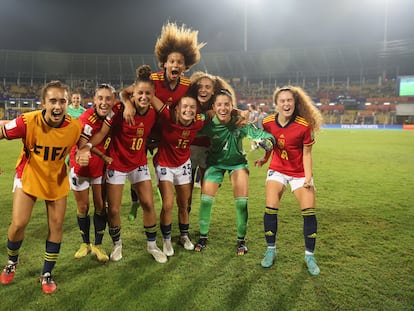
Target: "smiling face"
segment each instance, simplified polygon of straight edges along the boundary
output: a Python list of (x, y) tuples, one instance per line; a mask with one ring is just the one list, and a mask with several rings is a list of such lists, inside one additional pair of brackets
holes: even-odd
[(73, 107), (73, 108), (78, 109), (80, 106), (81, 101), (81, 97), (80, 93), (72, 93), (71, 99), (71, 103)]
[(197, 87), (197, 99), (201, 106), (203, 110), (205, 109), (209, 109), (208, 104), (212, 97), (214, 93), (214, 84), (213, 82), (210, 78), (204, 77), (197, 82), (198, 89)]
[(195, 99), (191, 97), (182, 97), (179, 102), (176, 108), (175, 107), (176, 116), (177, 120), (183, 125), (187, 125), (191, 124), (194, 120), (197, 112), (197, 103)]
[(115, 94), (108, 88), (99, 88), (95, 93), (94, 100), (94, 104), (97, 112), (100, 117), (105, 117), (110, 113), (115, 102)]
[(284, 90), (279, 92), (276, 99), (276, 108), (279, 113), (279, 117), (284, 119), (286, 120), (290, 119), (293, 115), (295, 111), (295, 102), (294, 97), (292, 92), (288, 90)]
[(220, 95), (217, 95), (213, 104), (213, 109), (218, 119), (221, 123), (228, 123), (231, 119), (231, 112), (233, 108), (232, 101), (231, 97), (227, 95), (223, 94), (218, 94)]
[(152, 83), (148, 81), (139, 81), (141, 82), (137, 82), (134, 86), (134, 89), (132, 99), (138, 111), (145, 111), (149, 106), (154, 96), (154, 87)]
[(164, 65), (164, 69), (166, 70), (166, 74), (169, 82), (176, 82), (185, 70), (185, 60), (184, 55), (178, 52), (173, 52), (168, 55), (167, 60)]
[(69, 100), (69, 96), (68, 91), (63, 88), (53, 87), (49, 87), (46, 91), (42, 100), (42, 106), (45, 110), (45, 114), (44, 116), (45, 120), (49, 125), (53, 127), (57, 127), (63, 122), (67, 108)]

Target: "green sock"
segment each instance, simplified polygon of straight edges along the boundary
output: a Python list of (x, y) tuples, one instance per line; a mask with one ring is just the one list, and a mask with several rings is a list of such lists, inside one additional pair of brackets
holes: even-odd
[(244, 238), (246, 235), (247, 230), (248, 214), (248, 210), (247, 206), (248, 198), (246, 197), (237, 197), (239, 198), (235, 198), (236, 214), (237, 218), (237, 232), (238, 238)]
[(208, 234), (211, 217), (211, 210), (214, 200), (214, 198), (215, 197), (203, 194), (201, 196), (201, 202), (200, 207), (199, 218), (200, 234), (202, 235), (206, 235)]

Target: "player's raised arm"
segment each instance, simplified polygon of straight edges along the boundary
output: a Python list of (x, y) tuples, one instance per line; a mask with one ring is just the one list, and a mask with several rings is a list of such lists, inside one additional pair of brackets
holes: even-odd
[(134, 117), (136, 112), (135, 106), (131, 99), (133, 92), (133, 85), (131, 85), (121, 91), (120, 94), (120, 98), (124, 105), (124, 109), (123, 116), (128, 125), (135, 125)]

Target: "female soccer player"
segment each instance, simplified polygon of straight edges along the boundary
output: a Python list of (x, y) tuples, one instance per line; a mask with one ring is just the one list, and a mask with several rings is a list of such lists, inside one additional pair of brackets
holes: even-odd
[[(8, 261), (0, 277), (2, 285), (12, 283), (18, 262), (20, 249), (25, 235), (25, 229), (29, 222), (36, 199), (45, 199), (48, 224), (48, 232), (44, 257), (44, 262), (40, 280), (44, 294), (56, 291), (56, 285), (52, 277), (52, 271), (58, 258), (61, 245), (63, 230), (63, 224), (69, 188), (65, 158), (79, 139), (81, 131), (81, 123), (66, 114), (69, 97), (69, 87), (58, 81), (52, 81), (45, 85), (41, 92), (42, 110), (22, 114), (16, 119), (1, 127), (0, 134), (0, 139), (23, 139), (23, 151), (17, 163), (14, 184), (14, 191), (12, 221), (8, 231), (8, 239), (7, 243)], [(83, 156), (78, 155), (76, 160), (83, 165), (87, 165), (90, 154), (86, 152)]]
[[(214, 98), (214, 93), (217, 92), (217, 78), (210, 74), (198, 71), (193, 74), (190, 79), (191, 83), (189, 91), (191, 94), (197, 98), (198, 108), (200, 113), (207, 113), (208, 110), (211, 110)], [(192, 167), (192, 186), (193, 188), (196, 175), (196, 171), (198, 168), (200, 185), (202, 185), (206, 164), (207, 153), (210, 145), (210, 139), (206, 136), (198, 135), (190, 146), (191, 156), (190, 156)], [(190, 195), (189, 208), (191, 210), (192, 195)]]
[(73, 118), (78, 119), (82, 113), (86, 110), (81, 104), (82, 95), (78, 92), (72, 92), (71, 99), (71, 104), (68, 105), (67, 114), (68, 114), (73, 117)]
[[(102, 246), (103, 237), (106, 226), (106, 211), (104, 203), (102, 186), (106, 154), (106, 150), (111, 142), (109, 137), (96, 146), (88, 165), (82, 167), (75, 162), (75, 157), (77, 148), (72, 148), (71, 157), (71, 171), (70, 176), (71, 185), (77, 204), (77, 220), (83, 242), (74, 256), (78, 259), (84, 257), (90, 252), (95, 255), (100, 262), (107, 262), (109, 258)], [(112, 108), (115, 103), (115, 90), (110, 84), (100, 84), (95, 92), (94, 99), (94, 107), (88, 109), (78, 118), (82, 123), (82, 131), (79, 145), (82, 146), (96, 133), (100, 130), (103, 124), (104, 120), (110, 120), (113, 115)], [(90, 238), (89, 191), (90, 186), (92, 190), (94, 209), (93, 219), (95, 231), (95, 244), (91, 245)]]
[(312, 162), (312, 146), (315, 142), (314, 133), (318, 131), (322, 122), (322, 117), (319, 110), (315, 108), (310, 98), (302, 88), (293, 86), (286, 86), (275, 90), (273, 97), (277, 112), (263, 119), (263, 129), (271, 134), (277, 139), (272, 151), (267, 152), (264, 158), (255, 161), (255, 165), (262, 166), (266, 163), (273, 151), (272, 159), (268, 169), (266, 184), (266, 206), (264, 216), (264, 229), (267, 246), (267, 250), (261, 263), (264, 268), (272, 267), (276, 254), (276, 238), (278, 219), (278, 213), (281, 198), (288, 184), (299, 203), (303, 219), (303, 229), (305, 245), (305, 261), (310, 275), (318, 275), (320, 270), (314, 257), (314, 253), (317, 230), (317, 222), (315, 208), (315, 190), (313, 181)]
[[(189, 89), (189, 94), (197, 99), (198, 108), (198, 112), (205, 114), (212, 110), (212, 106), (214, 101), (214, 95), (220, 93), (220, 90), (225, 89), (232, 89), (223, 78), (203, 72), (197, 71), (190, 77), (191, 85)], [(191, 156), (190, 156), (192, 167), (192, 189), (193, 189), (197, 168), (199, 173), (200, 183), (202, 186), (206, 165), (206, 161), (210, 144), (210, 138), (204, 135), (198, 135), (190, 146)], [(247, 123), (248, 111), (244, 112), (234, 108), (231, 114), (240, 116), (236, 124), (239, 126), (243, 126)], [(192, 190), (189, 203), (189, 211), (191, 210), (192, 194)]]
[(118, 261), (122, 259), (121, 225), (120, 212), (124, 185), (127, 177), (138, 195), (142, 206), (144, 227), (147, 238), (147, 250), (158, 263), (165, 263), (167, 259), (166, 255), (157, 247), (156, 242), (157, 227), (153, 196), (151, 177), (147, 163), (146, 148), (146, 140), (156, 120), (156, 111), (152, 108), (151, 103), (154, 97), (154, 85), (147, 70), (142, 67), (138, 70), (138, 77), (134, 84), (134, 89), (132, 100), (136, 108), (136, 113), (134, 119), (134, 125), (129, 125), (123, 118), (123, 103), (116, 104), (113, 109), (115, 115), (109, 123), (105, 121), (101, 130), (90, 139), (88, 147), (96, 145), (111, 131), (111, 144), (109, 150), (109, 157), (106, 176), (107, 188), (109, 232), (114, 244), (110, 256), (111, 261)]
[(231, 114), (235, 100), (234, 93), (227, 89), (223, 89), (215, 96), (213, 107), (215, 114), (211, 122), (207, 122), (200, 133), (210, 137), (211, 143), (207, 160), (207, 169), (205, 173), (204, 180), (201, 190), (201, 201), (199, 218), (200, 232), (200, 238), (195, 248), (196, 251), (201, 251), (206, 247), (210, 222), (211, 210), (216, 193), (222, 182), (225, 172), (229, 171), (230, 179), (232, 184), (235, 202), (237, 219), (237, 251), (238, 255), (244, 255), (247, 251), (245, 238), (247, 230), (248, 210), (247, 206), (248, 196), (248, 169), (246, 156), (242, 144), (243, 137), (248, 137), (252, 139), (263, 139), (274, 140), (272, 135), (256, 128), (250, 124), (240, 128), (235, 124), (238, 117)]
[(159, 113), (160, 120), (162, 121), (161, 138), (157, 152), (153, 159), (158, 183), (162, 199), (162, 208), (160, 218), (161, 229), (163, 236), (163, 252), (168, 256), (174, 256), (174, 250), (171, 241), (172, 219), (172, 210), (174, 206), (174, 189), (176, 193), (176, 199), (179, 210), (178, 212), (180, 235), (180, 243), (188, 250), (192, 250), (194, 247), (188, 235), (189, 227), (189, 220), (188, 205), (192, 187), (192, 173), (190, 155), (190, 145), (193, 141), (197, 133), (202, 127), (204, 123), (204, 116), (197, 113), (197, 103), (195, 98), (185, 95), (179, 100), (178, 104), (174, 110), (170, 110), (167, 105), (154, 101), (153, 104), (155, 108)]
[[(187, 28), (184, 24), (180, 27), (175, 23), (167, 22), (162, 28), (161, 33), (156, 42), (154, 51), (158, 61), (159, 66), (163, 71), (151, 73), (151, 79), (154, 83), (155, 87), (155, 94), (165, 105), (174, 107), (182, 96), (186, 94), (190, 85), (190, 80), (182, 74), (198, 63), (201, 57), (200, 53), (200, 49), (206, 45), (198, 42), (198, 31)], [(125, 106), (124, 117), (128, 124), (133, 124), (133, 117), (135, 114), (135, 109), (130, 98), (133, 86), (129, 86), (120, 93), (121, 99)], [(150, 138), (147, 144), (147, 148), (152, 152), (156, 148), (161, 136), (160, 130), (161, 126), (158, 122), (154, 127)], [(130, 220), (135, 220), (138, 204), (132, 204), (131, 210), (128, 216)], [(138, 201), (139, 197), (137, 199), (132, 192), (132, 201)]]

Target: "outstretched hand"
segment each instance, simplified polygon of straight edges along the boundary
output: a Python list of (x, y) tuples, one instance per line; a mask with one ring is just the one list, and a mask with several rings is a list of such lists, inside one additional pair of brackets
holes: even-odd
[(265, 158), (260, 158), (262, 159), (258, 159), (254, 161), (254, 165), (259, 167), (260, 169), (266, 162), (267, 164), (267, 159)]

